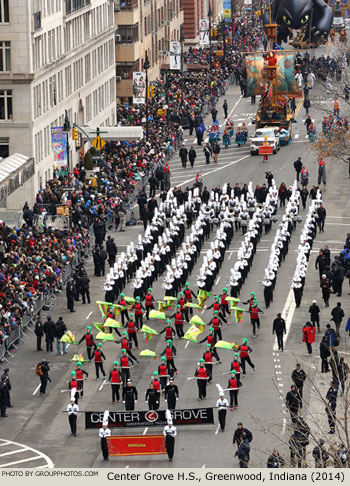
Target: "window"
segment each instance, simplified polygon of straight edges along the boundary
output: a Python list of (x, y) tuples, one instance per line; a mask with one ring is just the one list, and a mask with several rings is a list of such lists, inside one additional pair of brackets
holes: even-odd
[(9, 0), (0, 0), (0, 23), (8, 23), (9, 21)]
[(88, 83), (91, 79), (91, 57), (90, 53), (85, 56), (85, 83)]
[(71, 66), (67, 66), (69, 67), (65, 68), (65, 95), (66, 97), (70, 95), (72, 92), (72, 73)]
[(9, 71), (11, 71), (11, 61), (10, 48), (11, 44), (10, 41), (0, 41), (0, 72)]
[(0, 156), (1, 158), (5, 158), (9, 156), (9, 138), (5, 138), (1, 137), (0, 140)]
[(0, 120), (12, 120), (13, 115), (12, 108), (12, 90), (0, 90)]
[(138, 41), (139, 40), (138, 29), (138, 24), (134, 24), (136, 25), (120, 25), (118, 28), (118, 33), (121, 37), (121, 42), (124, 43), (133, 43)]
[(91, 94), (86, 97), (86, 119), (86, 123), (90, 121), (92, 117), (91, 100)]

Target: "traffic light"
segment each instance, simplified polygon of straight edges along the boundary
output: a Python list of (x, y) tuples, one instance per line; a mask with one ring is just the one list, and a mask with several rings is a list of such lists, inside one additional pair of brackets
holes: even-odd
[(72, 139), (74, 140), (78, 140), (79, 138), (79, 133), (77, 129), (73, 128), (72, 129)]
[(153, 98), (155, 95), (155, 87), (153, 86), (151, 86), (151, 97)]

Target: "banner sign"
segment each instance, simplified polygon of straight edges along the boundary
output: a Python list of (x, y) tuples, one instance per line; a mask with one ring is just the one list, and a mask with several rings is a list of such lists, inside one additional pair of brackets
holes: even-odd
[(199, 31), (200, 39), (200, 46), (209, 45), (209, 20), (207, 19), (200, 19)]
[(145, 103), (146, 91), (146, 76), (145, 72), (133, 72), (133, 104), (143, 104)]
[(180, 42), (176, 41), (171, 41), (170, 44), (170, 69), (173, 70), (180, 70), (181, 68), (181, 46)]
[(128, 456), (153, 455), (166, 454), (165, 439), (164, 435), (142, 435), (140, 436), (111, 436), (107, 438), (109, 456)]
[(231, 9), (231, 0), (223, 0), (223, 18), (226, 19), (230, 19), (232, 18)]
[[(163, 426), (167, 425), (165, 410), (160, 410), (156, 411), (110, 411), (109, 416), (108, 427), (113, 428), (144, 427), (153, 426)], [(201, 408), (197, 409), (171, 410), (174, 425), (193, 425), (214, 424), (214, 419), (213, 408)], [(104, 412), (97, 412), (87, 411), (85, 414), (85, 429), (92, 429), (100, 428), (102, 425)]]
[(273, 153), (273, 149), (272, 145), (265, 145), (267, 146), (261, 145), (263, 146), (259, 146), (259, 155), (272, 155)]
[(56, 168), (64, 166), (67, 166), (67, 143), (66, 134), (63, 130), (63, 127), (52, 127), (51, 129), (52, 151), (53, 149), (54, 167)]

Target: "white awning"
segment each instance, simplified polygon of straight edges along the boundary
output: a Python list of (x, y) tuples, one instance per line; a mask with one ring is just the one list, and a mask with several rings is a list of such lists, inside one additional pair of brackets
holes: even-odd
[[(143, 131), (142, 127), (127, 126), (129, 127), (99, 127), (100, 131), (100, 136), (103, 140), (108, 141), (140, 141), (143, 137)], [(90, 138), (92, 141), (96, 136), (96, 128), (90, 127), (82, 127), (82, 128)], [(83, 140), (87, 141), (87, 137), (82, 133)]]
[(32, 160), (31, 157), (26, 156), (18, 153), (14, 153), (14, 154), (0, 161), (0, 183), (4, 181), (8, 177), (13, 174), (19, 169), (23, 167), (29, 163)]

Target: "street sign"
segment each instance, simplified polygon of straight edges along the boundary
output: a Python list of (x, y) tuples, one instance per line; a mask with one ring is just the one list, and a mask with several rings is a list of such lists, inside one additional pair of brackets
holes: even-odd
[(98, 150), (101, 150), (104, 146), (107, 143), (99, 136), (98, 136), (92, 141), (92, 145)]

